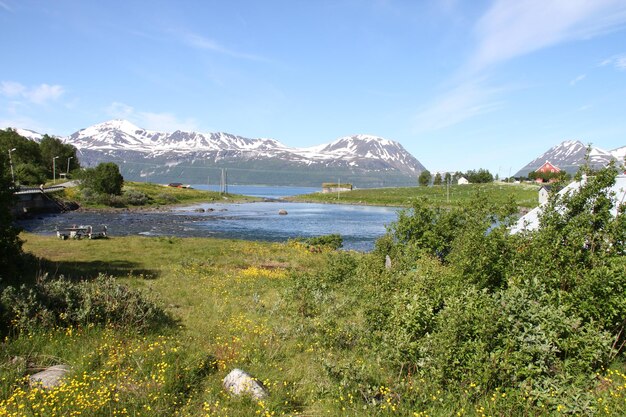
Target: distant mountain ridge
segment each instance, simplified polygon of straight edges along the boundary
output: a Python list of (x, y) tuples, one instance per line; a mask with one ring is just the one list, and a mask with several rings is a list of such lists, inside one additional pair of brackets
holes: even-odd
[(274, 139), (265, 138), (253, 139), (222, 132), (206, 133), (175, 131), (170, 133), (146, 130), (127, 121), (117, 119), (94, 125), (78, 131), (63, 139), (77, 147), (82, 164), (92, 165), (105, 161), (118, 162), (125, 178), (133, 180), (148, 180), (156, 182), (173, 182), (206, 183), (212, 176), (216, 181), (222, 167), (229, 169), (229, 179), (234, 183), (250, 184), (319, 185), (323, 182), (338, 180), (349, 181), (360, 187), (388, 185), (414, 185), (418, 174), (426, 168), (397, 142), (370, 135), (355, 135), (342, 137), (330, 143), (306, 148), (289, 147)]
[[(534, 171), (548, 161), (559, 168), (571, 174), (575, 174), (581, 166), (585, 164), (587, 153), (587, 146), (580, 141), (576, 140), (567, 140), (551, 148), (543, 154), (532, 161), (519, 170), (514, 176), (517, 177), (527, 177), (530, 172)], [(589, 163), (594, 168), (600, 168), (606, 166), (609, 162), (614, 161), (623, 164), (626, 153), (626, 146), (609, 151), (596, 147), (591, 147), (589, 154)]]

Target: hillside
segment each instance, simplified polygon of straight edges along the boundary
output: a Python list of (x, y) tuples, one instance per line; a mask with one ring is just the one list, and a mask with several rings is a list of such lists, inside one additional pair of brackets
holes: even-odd
[(340, 178), (361, 187), (413, 184), (418, 174), (426, 168), (397, 142), (370, 135), (357, 135), (342, 137), (330, 143), (307, 148), (295, 148), (289, 147), (274, 139), (252, 139), (226, 133), (206, 133), (175, 131), (170, 133), (145, 130), (123, 120), (111, 120), (78, 131), (64, 139), (79, 149), (81, 161), (87, 165), (93, 165), (103, 161), (109, 161), (117, 163), (125, 177), (132, 180), (147, 180), (153, 182), (218, 183), (222, 168), (228, 169), (228, 181), (234, 184), (258, 184), (318, 186), (323, 182)]

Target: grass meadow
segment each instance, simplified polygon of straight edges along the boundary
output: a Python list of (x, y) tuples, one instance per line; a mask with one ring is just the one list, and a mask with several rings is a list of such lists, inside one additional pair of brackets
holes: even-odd
[[(470, 383), (461, 390), (446, 391), (433, 387), (428, 379), (397, 371), (386, 363), (364, 338), (369, 337), (362, 330), (367, 304), (385, 303), (385, 299), (363, 299), (364, 289), (373, 294), (379, 282), (348, 282), (340, 286), (333, 285), (333, 275), (323, 279), (329, 284), (307, 288), (307, 281), (299, 278), (324, 271), (329, 262), (339, 268), (350, 268), (366, 254), (350, 253), (351, 263), (344, 263), (343, 254), (311, 251), (301, 243), (268, 243), (218, 239), (115, 237), (105, 240), (63, 240), (24, 233), (24, 250), (38, 257), (29, 274), (75, 280), (92, 280), (100, 273), (114, 276), (117, 281), (139, 289), (165, 307), (175, 320), (174, 326), (142, 334), (114, 325), (61, 326), (9, 335), (2, 343), (0, 358), (0, 416), (282, 416), (462, 416), (565, 415), (565, 408), (549, 409), (518, 392)], [(600, 415), (626, 414), (626, 376), (623, 368), (617, 367), (597, 376), (603, 383), (592, 394)], [(232, 397), (221, 388), (221, 381), (228, 372), (238, 366), (261, 380), (270, 393), (266, 401)], [(72, 371), (65, 383), (54, 390), (28, 389), (24, 374), (58, 362), (71, 365)], [(506, 410), (519, 409), (519, 403), (527, 405), (525, 414), (512, 414)]]
[(367, 189), (359, 189), (337, 193), (319, 193), (296, 196), (289, 199), (296, 201), (331, 203), (360, 204), (391, 206), (410, 206), (415, 200), (427, 200), (430, 205), (442, 207), (453, 207), (465, 204), (477, 196), (481, 196), (497, 204), (506, 204), (511, 198), (518, 207), (531, 208), (538, 205), (538, 198), (537, 194), (539, 187), (534, 184), (490, 183), (484, 184), (452, 185), (448, 188), (444, 185), (428, 187), (398, 187)]

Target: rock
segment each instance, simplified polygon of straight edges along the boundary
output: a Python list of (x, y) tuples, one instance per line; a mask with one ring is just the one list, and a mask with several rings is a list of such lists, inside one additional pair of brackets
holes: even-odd
[(55, 387), (61, 384), (62, 378), (70, 371), (70, 367), (66, 365), (54, 365), (38, 373), (34, 374), (29, 377), (29, 381), (31, 386), (40, 386), (41, 388), (48, 389)]
[(267, 397), (267, 391), (260, 382), (244, 371), (240, 369), (234, 369), (223, 379), (223, 387), (228, 391), (234, 395), (249, 395), (254, 399), (259, 400)]
[(205, 209), (203, 208), (197, 208), (193, 210), (196, 212), (205, 212)]
[(284, 209), (280, 209), (282, 210), (279, 210), (278, 214), (281, 215), (286, 215), (289, 213)]
[(387, 269), (391, 269), (392, 265), (390, 256), (388, 255), (386, 255), (385, 262), (385, 268)]

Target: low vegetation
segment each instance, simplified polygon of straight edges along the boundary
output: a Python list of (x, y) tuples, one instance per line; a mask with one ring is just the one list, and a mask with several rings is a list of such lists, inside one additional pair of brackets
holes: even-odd
[(359, 189), (338, 193), (319, 193), (294, 196), (289, 199), (296, 201), (331, 203), (360, 204), (410, 207), (413, 202), (425, 200), (429, 205), (443, 207), (458, 207), (467, 203), (476, 198), (485, 198), (497, 205), (506, 204), (512, 200), (518, 207), (531, 208), (537, 206), (538, 202), (537, 192), (539, 187), (533, 184), (489, 183), (485, 184), (451, 185), (448, 189), (445, 185), (426, 187), (398, 187), (367, 189)]
[(62, 174), (72, 174), (81, 167), (76, 154), (76, 148), (72, 145), (63, 143), (60, 139), (46, 135), (38, 142), (33, 141), (19, 135), (15, 130), (9, 128), (4, 130), (0, 129), (0, 149), (3, 150), (0, 157), (7, 168), (11, 164), (16, 185), (37, 185), (45, 183), (49, 180), (58, 180)]
[(91, 188), (69, 188), (65, 190), (64, 199), (77, 202), (83, 207), (99, 208), (106, 207), (153, 207), (180, 204), (188, 204), (208, 202), (248, 202), (255, 201), (255, 198), (232, 194), (221, 194), (217, 192), (164, 186), (159, 184), (124, 181), (120, 195), (94, 192)]
[[(626, 317), (626, 217), (623, 204), (615, 217), (604, 190), (615, 180), (615, 171), (608, 169), (591, 178), (578, 194), (551, 201), (537, 231), (511, 235), (507, 231), (517, 204), (496, 204), (480, 195), (468, 203), (445, 208), (419, 200), (413, 201), (370, 254), (336, 251), (325, 245), (339, 242), (335, 236), (279, 244), (210, 239), (116, 237), (106, 240), (60, 242), (50, 237), (23, 235), (25, 250), (37, 258), (27, 276), (49, 277), (7, 287), (3, 299), (3, 321), (8, 324), (0, 355), (0, 416), (122, 415), (235, 416), (485, 416), (626, 415), (625, 321)], [(221, 379), (236, 366), (258, 377), (269, 391), (268, 399), (233, 398), (221, 388)], [(72, 370), (63, 386), (50, 390), (29, 387), (24, 377), (43, 366), (58, 363), (70, 364)], [(118, 290), (127, 296), (128, 304), (144, 308), (116, 306)], [(136, 316), (149, 318), (144, 321), (127, 320)], [(137, 314), (147, 309), (156, 315)]]

